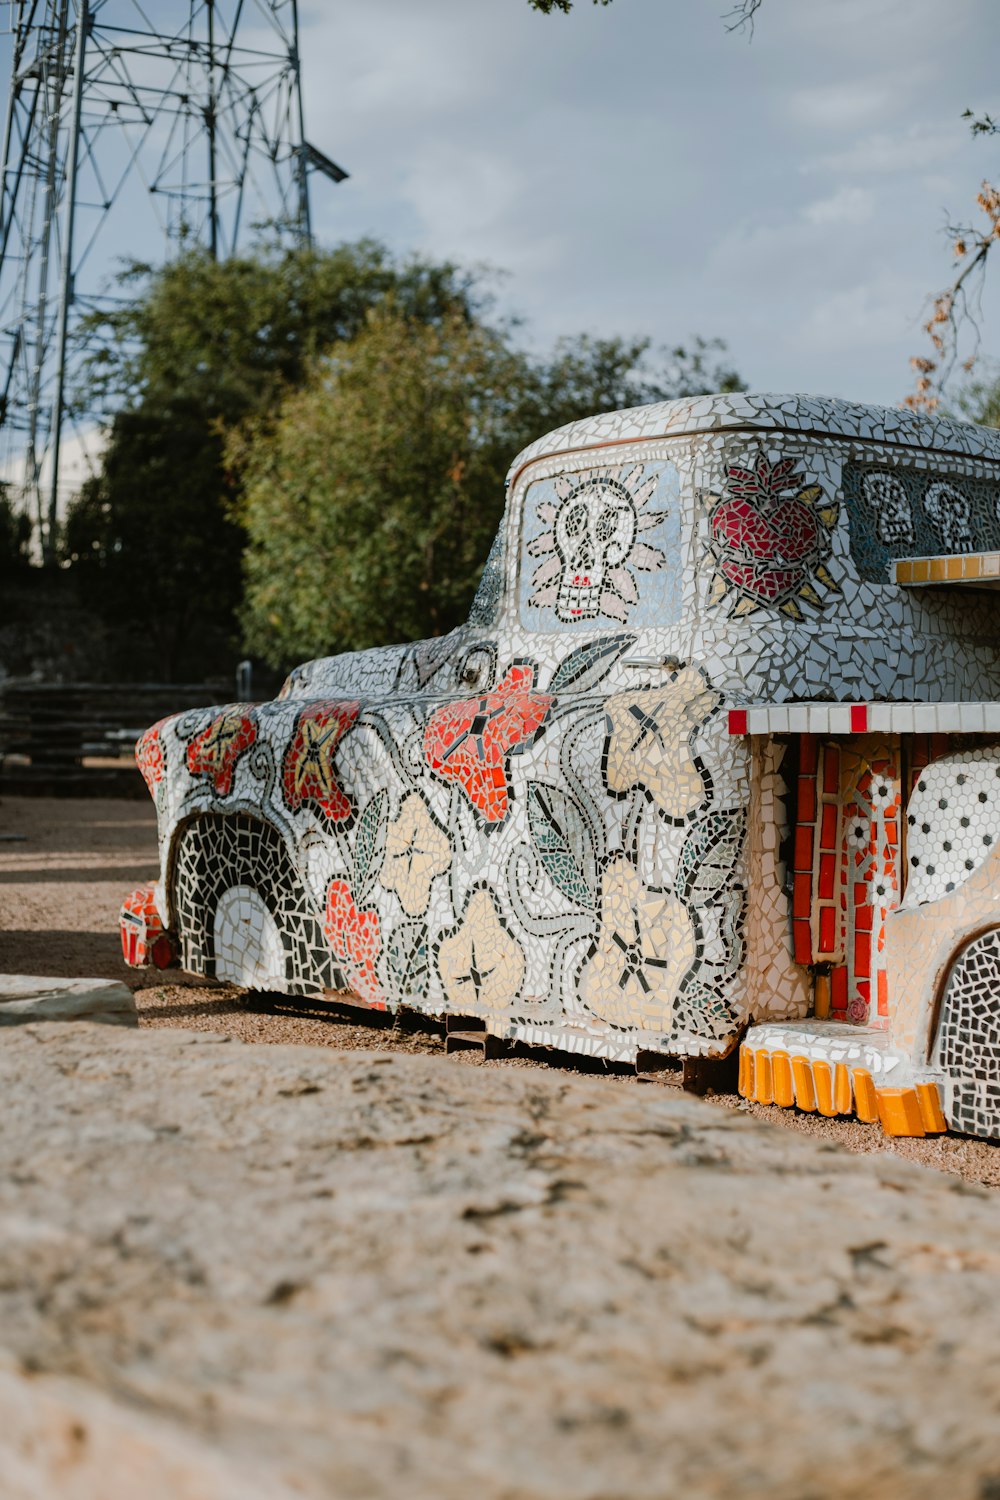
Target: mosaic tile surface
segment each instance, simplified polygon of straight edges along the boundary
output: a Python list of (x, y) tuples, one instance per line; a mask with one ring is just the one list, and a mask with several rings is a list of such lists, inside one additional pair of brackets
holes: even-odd
[(320, 659), (295, 669), (275, 703), (198, 710), (155, 725), (140, 742), (140, 764), (158, 808), (163, 875), (156, 897), (160, 919), (179, 935), (183, 965), (201, 973), (242, 964), (270, 987), (305, 994), (350, 987), (366, 1004), (477, 1014), (498, 1034), (621, 1059), (643, 1048), (692, 1055), (726, 1052), (750, 1016), (792, 1019), (810, 1003), (805, 975), (825, 942), (845, 977), (830, 1014), (884, 1023), (883, 917), (899, 898), (898, 830), (902, 772), (891, 744), (837, 773), (839, 821), (829, 851), (853, 903), (832, 910), (830, 933), (813, 932), (799, 955), (790, 888), (801, 872), (791, 844), (802, 780), (780, 745), (759, 753), (729, 733), (729, 709), (751, 703), (916, 701), (961, 704), (1000, 698), (1000, 631), (992, 598), (975, 590), (906, 589), (890, 581), (890, 562), (917, 546), (930, 553), (999, 545), (1000, 438), (960, 424), (803, 397), (701, 398), (602, 416), (552, 433), (515, 460), (505, 516), (468, 623), (442, 639)]
[(950, 1123), (958, 1130), (989, 1137), (1000, 1137), (1000, 944), (1000, 928), (995, 927), (971, 940), (954, 961), (946, 981), (934, 1060), (950, 1077)]
[(908, 841), (908, 898), (911, 903), (936, 901), (960, 887), (987, 859), (1000, 838), (1000, 746), (989, 745), (945, 756), (922, 769), (907, 809)]

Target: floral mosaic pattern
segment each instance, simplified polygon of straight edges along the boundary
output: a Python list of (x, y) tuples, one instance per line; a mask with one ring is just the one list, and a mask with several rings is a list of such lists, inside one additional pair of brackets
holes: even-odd
[(389, 823), (386, 836), (384, 860), (379, 878), (383, 888), (396, 894), (404, 911), (413, 916), (422, 916), (427, 911), (433, 879), (449, 869), (452, 857), (451, 841), (444, 829), (437, 824), (421, 794), (415, 791), (404, 796), (397, 817)]
[(660, 1032), (669, 1029), (671, 1012), (682, 981), (695, 964), (699, 953), (699, 937), (692, 912), (677, 896), (644, 887), (632, 863), (617, 857), (606, 868), (602, 882), (599, 934), (580, 974), (580, 997), (588, 1009), (612, 1025)]
[(168, 721), (164, 719), (149, 727), (137, 742), (135, 753), (138, 768), (154, 801), (163, 778), (165, 767), (164, 753), (160, 735), (161, 728)]
[(694, 732), (721, 700), (709, 686), (700, 670), (685, 667), (666, 687), (613, 695), (605, 704), (608, 729), (604, 761), (608, 791), (620, 796), (640, 786), (667, 820), (683, 825), (705, 802), (711, 784), (705, 767), (690, 748)]
[(835, 972), (833, 1014), (845, 1008), (848, 1020), (887, 1025), (888, 1005), (885, 947), (885, 917), (898, 904), (900, 895), (900, 832), (901, 780), (898, 758), (885, 750), (860, 767), (845, 797), (842, 866), (844, 900), (841, 915), (844, 970)]
[(550, 696), (533, 691), (534, 667), (530, 665), (512, 665), (495, 689), (481, 697), (462, 700), (436, 710), (429, 720), (423, 742), (428, 765), (441, 778), (459, 784), (472, 805), (488, 825), (501, 823), (507, 815), (510, 792), (507, 758), (540, 731), (553, 701)]
[(336, 777), (334, 760), (338, 744), (357, 719), (360, 704), (355, 700), (314, 703), (301, 712), (294, 735), (285, 753), (282, 770), (282, 787), (286, 805), (295, 812), (306, 803), (315, 806), (333, 823), (343, 822), (353, 815), (353, 807)]
[(257, 735), (257, 721), (255, 716), (244, 704), (227, 708), (215, 718), (207, 728), (190, 742), (187, 751), (187, 766), (192, 775), (204, 775), (211, 781), (218, 796), (227, 796), (231, 790), (237, 764), (241, 757), (255, 742)]
[(502, 1012), (510, 1007), (520, 994), (525, 971), (524, 952), (501, 919), (493, 892), (483, 887), (472, 890), (459, 925), (442, 937), (437, 948), (437, 964), (444, 992), (450, 1006), (458, 1013)]
[(381, 952), (381, 937), (378, 913), (374, 909), (358, 907), (348, 881), (336, 879), (330, 883), (327, 893), (323, 930), (331, 949), (341, 968), (349, 986), (361, 999), (378, 1008), (385, 1008), (385, 996), (378, 979), (378, 963)]

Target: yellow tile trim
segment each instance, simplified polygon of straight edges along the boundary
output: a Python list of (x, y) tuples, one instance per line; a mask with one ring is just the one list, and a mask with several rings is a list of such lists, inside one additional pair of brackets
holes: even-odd
[(755, 1097), (758, 1103), (769, 1104), (774, 1102), (772, 1061), (770, 1054), (763, 1050), (759, 1050), (755, 1055)]
[(855, 1113), (863, 1123), (880, 1122), (885, 1133), (892, 1136), (918, 1136), (945, 1132), (948, 1127), (942, 1110), (938, 1085), (929, 1081), (905, 1088), (877, 1088), (869, 1072), (861, 1068), (851, 1071), (845, 1063), (835, 1064), (778, 1051), (772, 1054), (761, 1048), (755, 1052), (745, 1045), (740, 1050), (738, 1089), (742, 1097), (786, 1108), (793, 1106), (828, 1117)]
[(845, 1063), (837, 1063), (834, 1074), (834, 1102), (836, 1113), (841, 1114), (851, 1114), (853, 1109), (853, 1094), (850, 1071)]
[(814, 1088), (812, 1067), (808, 1058), (796, 1056), (791, 1058), (791, 1064), (796, 1105), (803, 1111), (812, 1112), (816, 1111), (816, 1093)]
[(774, 1103), (782, 1107), (789, 1107), (795, 1102), (794, 1085), (791, 1065), (789, 1054), (782, 1052), (774, 1052), (771, 1059), (772, 1063), (773, 1091)]
[(941, 1106), (939, 1088), (935, 1082), (921, 1082), (916, 1085), (916, 1093), (924, 1127), (927, 1133), (944, 1133), (948, 1128)]
[(925, 1131), (920, 1105), (915, 1088), (885, 1088), (877, 1091), (878, 1109), (880, 1121), (886, 1134), (893, 1136), (924, 1137)]
[(935, 557), (898, 559), (895, 564), (894, 579), (899, 584), (913, 584), (958, 581), (965, 582), (1000, 576), (1000, 553), (994, 551), (950, 555)]
[(754, 1098), (754, 1072), (753, 1053), (745, 1046), (741, 1046), (739, 1056), (739, 1068), (738, 1093), (742, 1098)]
[(854, 1069), (852, 1078), (855, 1098), (855, 1112), (859, 1120), (865, 1123), (874, 1123), (879, 1117), (877, 1092), (870, 1074), (866, 1069)]
[(828, 1062), (817, 1060), (812, 1063), (812, 1071), (817, 1110), (821, 1115), (829, 1117), (834, 1115), (838, 1112), (834, 1102), (833, 1079), (833, 1070)]

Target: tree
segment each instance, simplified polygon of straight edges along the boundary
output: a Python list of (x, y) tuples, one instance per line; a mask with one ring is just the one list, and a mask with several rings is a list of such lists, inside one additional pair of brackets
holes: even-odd
[(392, 303), (369, 313), (366, 325), (354, 339), (340, 341), (316, 365), (302, 388), (287, 395), (275, 420), (254, 421), (228, 445), (229, 460), (244, 473), (244, 489), (237, 513), (247, 532), (245, 629), (249, 646), (272, 660), (312, 655), (334, 643), (341, 648), (440, 633), (456, 623), (468, 601), (468, 581), (486, 554), (500, 507), (511, 414), (523, 391), (522, 362), (497, 334), (454, 313), (437, 325), (420, 324)]
[(329, 251), (262, 247), (259, 253), (216, 263), (204, 250), (193, 250), (156, 271), (136, 265), (125, 274), (133, 295), (123, 307), (100, 318), (101, 346), (87, 368), (88, 402), (97, 411), (116, 401), (124, 403), (111, 424), (100, 473), (87, 483), (68, 513), (64, 556), (73, 566), (84, 598), (112, 627), (119, 648), (115, 671), (170, 678), (199, 676), (229, 667), (236, 647), (236, 614), (241, 592), (242, 533), (229, 515), (240, 479), (223, 461), (224, 433), (235, 424), (275, 408), (285, 390), (299, 381), (320, 350), (359, 331), (369, 310), (391, 291), (400, 309), (416, 322), (471, 321), (487, 300), (472, 276), (447, 263), (395, 259), (382, 245), (366, 240)]
[(995, 361), (984, 361), (977, 367), (978, 373), (970, 377), (953, 393), (949, 402), (944, 408), (948, 414), (989, 427), (1000, 427), (1000, 365)]
[[(382, 245), (366, 241), (328, 251), (262, 249), (222, 264), (197, 249), (155, 272), (136, 266), (127, 274), (134, 296), (100, 325), (106, 337), (89, 367), (89, 399), (96, 409), (118, 400), (99, 474), (85, 484), (66, 521), (65, 550), (82, 595), (111, 628), (117, 673), (178, 679), (228, 671), (238, 650), (245, 532), (248, 641), (271, 660), (446, 629), (464, 614), (499, 515), (506, 465), (519, 447), (550, 427), (595, 411), (716, 387), (731, 388), (736, 376), (720, 364), (721, 346), (701, 341), (657, 355), (646, 341), (580, 339), (562, 343), (550, 360), (533, 361), (513, 347), (513, 324), (494, 318), (483, 279), (447, 263), (395, 259)], [(370, 454), (378, 457), (378, 478), (393, 503), (384, 522), (362, 472)], [(308, 515), (323, 538), (328, 511), (337, 547), (317, 554), (296, 518)], [(332, 486), (320, 445), (331, 439), (345, 487)], [(338, 577), (340, 598), (320, 607), (322, 576)], [(369, 409), (378, 413), (377, 430), (370, 432)]]
[(0, 480), (0, 578), (7, 579), (27, 571), (30, 561), (31, 523), (27, 515), (16, 512), (10, 498), (9, 485)]
[(365, 327), (354, 339), (341, 341), (314, 365), (302, 388), (287, 395), (275, 419), (259, 418), (230, 439), (227, 459), (245, 478), (237, 513), (248, 535), (244, 624), (250, 648), (277, 664), (338, 650), (441, 634), (464, 619), (503, 510), (505, 471), (518, 449), (552, 426), (601, 410), (738, 384), (734, 373), (708, 364), (717, 345), (696, 341), (690, 350), (676, 350), (664, 368), (649, 362), (649, 342), (581, 339), (562, 343), (550, 361), (533, 361), (515, 349), (505, 333), (453, 313), (435, 325), (417, 322), (392, 300), (369, 313)]

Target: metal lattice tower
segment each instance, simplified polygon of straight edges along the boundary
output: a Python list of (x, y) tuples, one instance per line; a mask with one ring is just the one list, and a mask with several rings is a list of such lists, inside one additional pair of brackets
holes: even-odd
[(42, 558), (53, 560), (65, 454), (71, 438), (79, 455), (102, 414), (73, 404), (74, 377), (87, 351), (81, 317), (115, 302), (108, 290), (117, 265), (127, 258), (156, 264), (177, 249), (201, 243), (220, 259), (237, 252), (262, 222), (302, 241), (310, 239), (309, 170), (316, 169), (338, 182), (347, 174), (304, 140), (296, 0), (5, 0), (12, 63), (0, 171), (0, 476), (36, 523)]

